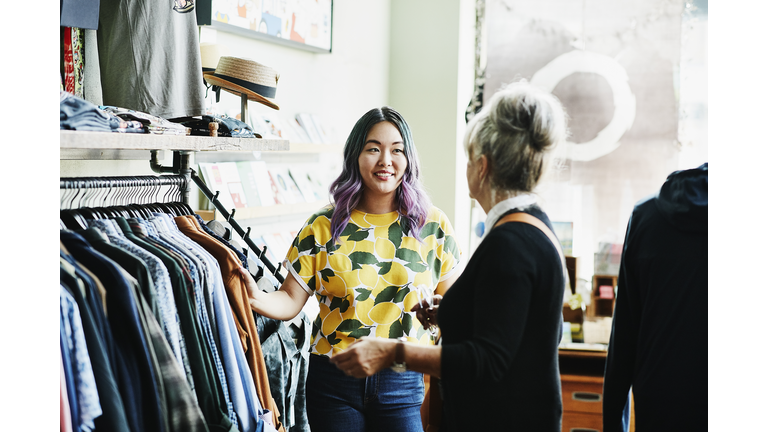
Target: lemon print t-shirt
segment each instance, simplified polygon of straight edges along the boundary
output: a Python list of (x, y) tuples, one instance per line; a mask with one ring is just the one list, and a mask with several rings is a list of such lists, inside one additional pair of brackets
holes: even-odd
[(361, 336), (374, 336), (388, 338), (407, 337), (409, 341), (427, 345), (434, 343), (410, 309), (420, 300), (416, 286), (425, 285), (432, 293), (439, 282), (451, 276), (460, 261), (461, 252), (455, 240), (453, 229), (446, 215), (435, 206), (430, 209), (426, 223), (419, 233), (421, 241), (415, 237), (417, 233), (403, 234), (399, 212), (371, 214), (353, 210), (348, 223), (335, 245), (331, 238), (330, 221), (334, 207), (327, 206), (311, 216), (300, 230), (287, 255), (284, 264), (307, 292), (316, 294), (320, 311), (313, 325), (311, 353), (328, 356), (341, 351)]

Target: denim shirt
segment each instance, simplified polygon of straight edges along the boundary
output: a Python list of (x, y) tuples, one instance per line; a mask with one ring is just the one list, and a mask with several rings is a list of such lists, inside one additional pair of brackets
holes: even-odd
[(285, 322), (265, 317), (254, 313), (258, 327), (258, 331), (264, 357), (269, 374), (270, 387), (273, 397), (282, 416), (281, 420), (287, 432), (302, 431), (310, 431), (306, 411), (306, 381), (309, 363), (309, 350), (311, 335), (311, 325), (306, 314), (302, 311), (294, 320)]

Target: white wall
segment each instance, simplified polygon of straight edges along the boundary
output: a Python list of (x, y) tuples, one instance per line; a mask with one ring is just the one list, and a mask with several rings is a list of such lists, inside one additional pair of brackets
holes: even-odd
[(474, 37), (475, 19), (474, 0), (421, 0), (417, 2), (405, 0), (391, 0), (391, 45), (389, 85), (389, 102), (392, 107), (401, 112), (410, 126), (420, 157), (423, 181), (434, 204), (446, 213), (456, 229), (459, 243), (464, 251), (469, 243), (469, 201), (464, 170), (466, 164), (461, 143), (465, 127), (464, 113), (472, 95), (474, 78)]

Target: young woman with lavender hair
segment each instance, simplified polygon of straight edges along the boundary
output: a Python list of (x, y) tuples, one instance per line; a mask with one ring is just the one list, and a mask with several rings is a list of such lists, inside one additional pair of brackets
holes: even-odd
[(302, 227), (284, 261), (289, 274), (279, 290), (272, 293), (261, 292), (245, 270), (244, 275), (250, 284), (251, 306), (256, 313), (275, 319), (288, 320), (297, 315), (311, 295), (316, 295), (320, 311), (313, 325), (309, 373), (307, 380), (307, 414), (312, 431), (422, 431), (420, 408), (425, 393), (422, 373), (407, 370), (401, 360), (367, 377), (356, 378), (339, 369), (332, 358), (360, 340), (389, 340), (393, 345), (433, 345), (434, 338), (427, 322), (421, 323), (414, 312), (423, 299), (445, 292), (457, 278), (461, 253), (453, 236), (453, 229), (446, 215), (431, 204), (420, 182), (419, 161), (408, 124), (398, 112), (388, 107), (371, 109), (357, 121), (345, 144), (343, 171), (330, 187), (333, 203), (312, 215)]

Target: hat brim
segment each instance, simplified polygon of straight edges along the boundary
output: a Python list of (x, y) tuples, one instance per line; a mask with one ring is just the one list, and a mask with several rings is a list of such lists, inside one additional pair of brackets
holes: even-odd
[(263, 104), (277, 110), (280, 109), (276, 102), (260, 95), (251, 90), (215, 76), (212, 74), (204, 74), (204, 78), (209, 84), (221, 87), (223, 89), (235, 95), (239, 96), (243, 93), (247, 95), (249, 100)]

